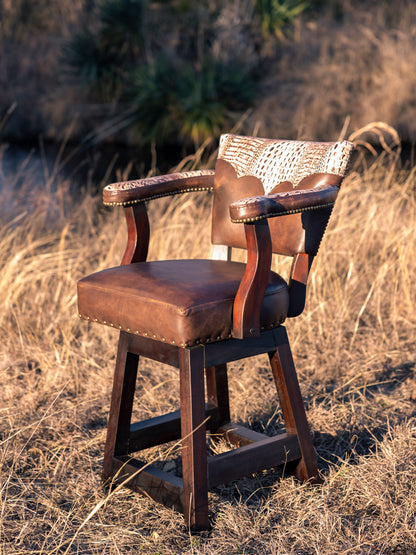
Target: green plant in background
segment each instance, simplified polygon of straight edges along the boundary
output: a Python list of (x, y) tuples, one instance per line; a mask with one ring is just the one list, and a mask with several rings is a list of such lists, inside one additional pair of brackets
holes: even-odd
[(289, 0), (255, 0), (256, 10), (260, 18), (262, 32), (265, 39), (269, 39), (272, 35), (281, 40), (284, 36), (284, 31), (286, 27), (294, 23), (296, 18), (309, 7), (309, 1)]
[(114, 53), (117, 57), (119, 62), (124, 65), (132, 62), (143, 53), (144, 46), (145, 42), (144, 38), (145, 6), (144, 0), (104, 0), (99, 6), (98, 12), (101, 25), (100, 34), (100, 40), (103, 48), (108, 49)]
[(119, 95), (121, 85), (117, 62), (117, 58), (111, 50), (104, 49), (96, 36), (88, 32), (76, 33), (69, 42), (64, 45), (62, 53), (65, 64), (68, 68), (67, 72), (80, 83), (81, 87), (87, 90), (89, 98), (93, 99), (100, 102), (110, 102)]
[(196, 147), (209, 137), (218, 136), (228, 122), (232, 121), (232, 114), (248, 107), (253, 101), (255, 94), (255, 77), (253, 73), (238, 65), (230, 67), (210, 58), (204, 59), (197, 70), (192, 62), (161, 56), (151, 64), (145, 66), (136, 73), (134, 83), (129, 92), (129, 101), (134, 107), (134, 124), (143, 142), (157, 141), (161, 142), (173, 140), (179, 134), (184, 140), (191, 140)]
[(89, 99), (93, 101), (104, 102), (111, 102), (122, 98), (125, 86), (133, 69), (144, 57), (144, 35), (143, 31), (144, 13), (144, 0), (105, 0), (98, 6), (97, 13), (98, 23), (96, 29), (89, 28), (80, 33), (76, 33), (63, 47), (63, 60), (72, 76), (86, 89)]
[[(210, 137), (216, 137), (228, 126), (241, 116), (241, 112), (252, 105), (257, 93), (256, 68), (245, 59), (238, 59), (238, 53), (225, 55), (218, 48), (214, 56), (212, 46), (215, 39), (216, 21), (225, 8), (224, 3), (217, 1), (204, 5), (182, 0), (102, 0), (97, 5), (89, 29), (73, 36), (64, 49), (64, 61), (78, 81), (83, 85), (90, 102), (121, 103), (126, 114), (124, 121), (125, 127), (134, 127), (140, 143), (176, 141), (178, 137), (197, 146)], [(253, 26), (261, 23), (264, 35), (275, 37), (306, 8), (307, 3), (293, 0), (256, 0), (256, 8), (261, 18), (253, 20)], [(156, 27), (160, 33), (152, 32)]]

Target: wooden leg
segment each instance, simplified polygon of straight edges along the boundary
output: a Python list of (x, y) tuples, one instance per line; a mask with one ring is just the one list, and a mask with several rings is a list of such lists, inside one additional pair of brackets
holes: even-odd
[(217, 366), (213, 366), (206, 368), (206, 378), (208, 403), (218, 407), (218, 422), (216, 427), (220, 427), (222, 425), (230, 422), (230, 418), (229, 397), (228, 388), (227, 367), (225, 363)]
[(314, 449), (309, 427), (293, 360), (287, 336), (286, 330), (283, 326), (275, 330), (275, 338), (277, 350), (269, 354), (271, 366), (280, 400), (282, 410), (286, 426), (286, 432), (297, 434), (302, 457), (295, 467), (294, 472), (297, 477), (302, 480), (310, 480), (316, 483), (322, 483), (317, 467), (316, 455)]
[(103, 481), (107, 480), (113, 476), (113, 456), (120, 456), (128, 454), (128, 447), (132, 409), (139, 357), (136, 355), (128, 352), (128, 333), (121, 332), (118, 346), (118, 350), (115, 370), (106, 441), (103, 466)]
[(179, 357), (180, 367), (181, 426), (182, 440), (182, 448), (184, 511), (185, 521), (192, 530), (203, 530), (209, 528), (208, 511), (208, 489), (207, 466), (205, 412), (204, 375), (204, 347), (196, 347), (191, 349), (181, 349)]

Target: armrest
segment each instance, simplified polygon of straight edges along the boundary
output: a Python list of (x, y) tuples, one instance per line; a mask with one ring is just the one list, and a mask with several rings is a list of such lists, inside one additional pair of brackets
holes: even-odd
[(233, 322), (232, 333), (233, 337), (241, 339), (260, 336), (260, 311), (269, 278), (272, 258), (272, 244), (268, 222), (265, 220), (244, 225), (247, 244), (247, 262), (245, 271), (234, 301), (233, 308)]
[(249, 223), (268, 218), (302, 212), (327, 207), (333, 205), (339, 191), (339, 187), (335, 185), (322, 185), (312, 189), (304, 189), (268, 195), (249, 197), (230, 204), (230, 215), (233, 223)]
[(187, 172), (170, 174), (161, 176), (141, 179), (110, 184), (103, 189), (103, 200), (105, 205), (110, 206), (128, 206), (133, 204), (140, 203), (156, 198), (188, 192), (209, 190), (213, 190), (214, 170), (200, 170)]

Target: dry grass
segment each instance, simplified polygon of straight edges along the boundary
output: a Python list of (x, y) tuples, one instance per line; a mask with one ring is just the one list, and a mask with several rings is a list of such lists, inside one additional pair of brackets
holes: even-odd
[[(322, 487), (303, 485), (275, 470), (220, 488), (211, 494), (212, 532), (190, 537), (181, 516), (123, 488), (107, 498), (100, 484), (100, 471), (117, 337), (113, 330), (79, 321), (76, 308), (76, 280), (87, 273), (119, 263), (125, 237), (121, 212), (102, 210), (99, 199), (86, 194), (76, 201), (69, 193), (69, 184), (58, 177), (37, 188), (30, 180), (30, 171), (22, 172), (23, 187), (10, 191), (10, 182), (1, 193), (0, 226), (0, 306), (2, 398), (0, 408), (1, 452), (0, 546), (4, 555), (65, 553), (94, 554), (147, 553), (255, 554), (414, 553), (416, 549), (416, 410), (415, 342), (416, 334), (416, 229), (415, 170), (402, 170), (394, 156), (382, 156), (370, 165), (359, 159), (346, 179), (312, 276), (305, 314), (287, 325), (325, 481)], [(156, 201), (151, 205), (152, 237), (151, 256), (182, 256), (192, 246), (193, 257), (209, 254), (208, 196), (200, 195)], [(230, 380), (233, 417), (271, 435), (282, 426), (273, 383), (264, 358), (231, 365)], [(138, 383), (145, 388), (134, 409), (138, 418), (175, 408), (177, 400), (176, 371), (151, 363), (140, 366)]]
[(328, 10), (323, 12), (320, 17), (298, 23), (295, 41), (284, 46), (279, 57), (273, 61), (256, 108), (251, 116), (249, 125), (258, 124), (260, 136), (273, 136), (327, 140), (329, 136), (335, 141), (346, 118), (350, 118), (352, 129), (356, 129), (376, 120), (382, 120), (395, 127), (404, 141), (414, 142), (416, 138), (415, 130), (416, 109), (414, 92), (416, 88), (416, 58), (413, 54), (416, 47), (415, 4), (412, 0), (400, 0), (393, 2), (345, 2), (332, 3), (342, 5), (343, 17), (337, 21)]

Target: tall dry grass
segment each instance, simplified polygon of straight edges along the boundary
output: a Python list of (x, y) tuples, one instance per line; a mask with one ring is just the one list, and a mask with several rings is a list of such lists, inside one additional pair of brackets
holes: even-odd
[[(126, 238), (122, 213), (102, 209), (99, 198), (86, 193), (76, 198), (63, 178), (48, 179), (40, 186), (31, 182), (30, 170), (22, 171), (22, 185), (14, 189), (6, 175), (1, 195), (0, 276), (1, 381), (0, 430), (1, 461), (0, 544), (4, 555), (70, 553), (96, 554), (145, 553), (257, 554), (414, 553), (416, 549), (416, 411), (415, 341), (416, 335), (416, 224), (415, 169), (403, 169), (395, 156), (383, 155), (370, 164), (360, 157), (345, 180), (323, 244), (312, 271), (305, 314), (287, 324), (325, 484), (319, 487), (301, 484), (275, 470), (216, 489), (210, 496), (213, 524), (212, 532), (190, 537), (179, 514), (121, 488), (107, 498), (99, 482), (117, 336), (113, 330), (79, 321), (76, 308), (76, 280), (87, 273), (118, 264)], [(150, 257), (208, 256), (209, 252), (209, 195), (198, 194), (152, 202), (150, 209), (152, 233)], [(233, 418), (271, 435), (283, 426), (265, 357), (231, 365), (230, 380)], [(178, 399), (176, 370), (142, 360), (137, 381), (141, 390), (134, 411), (139, 418), (175, 408)], [(159, 449), (149, 450), (149, 459), (158, 456)], [(287, 273), (288, 264), (283, 262), (282, 271)]]

